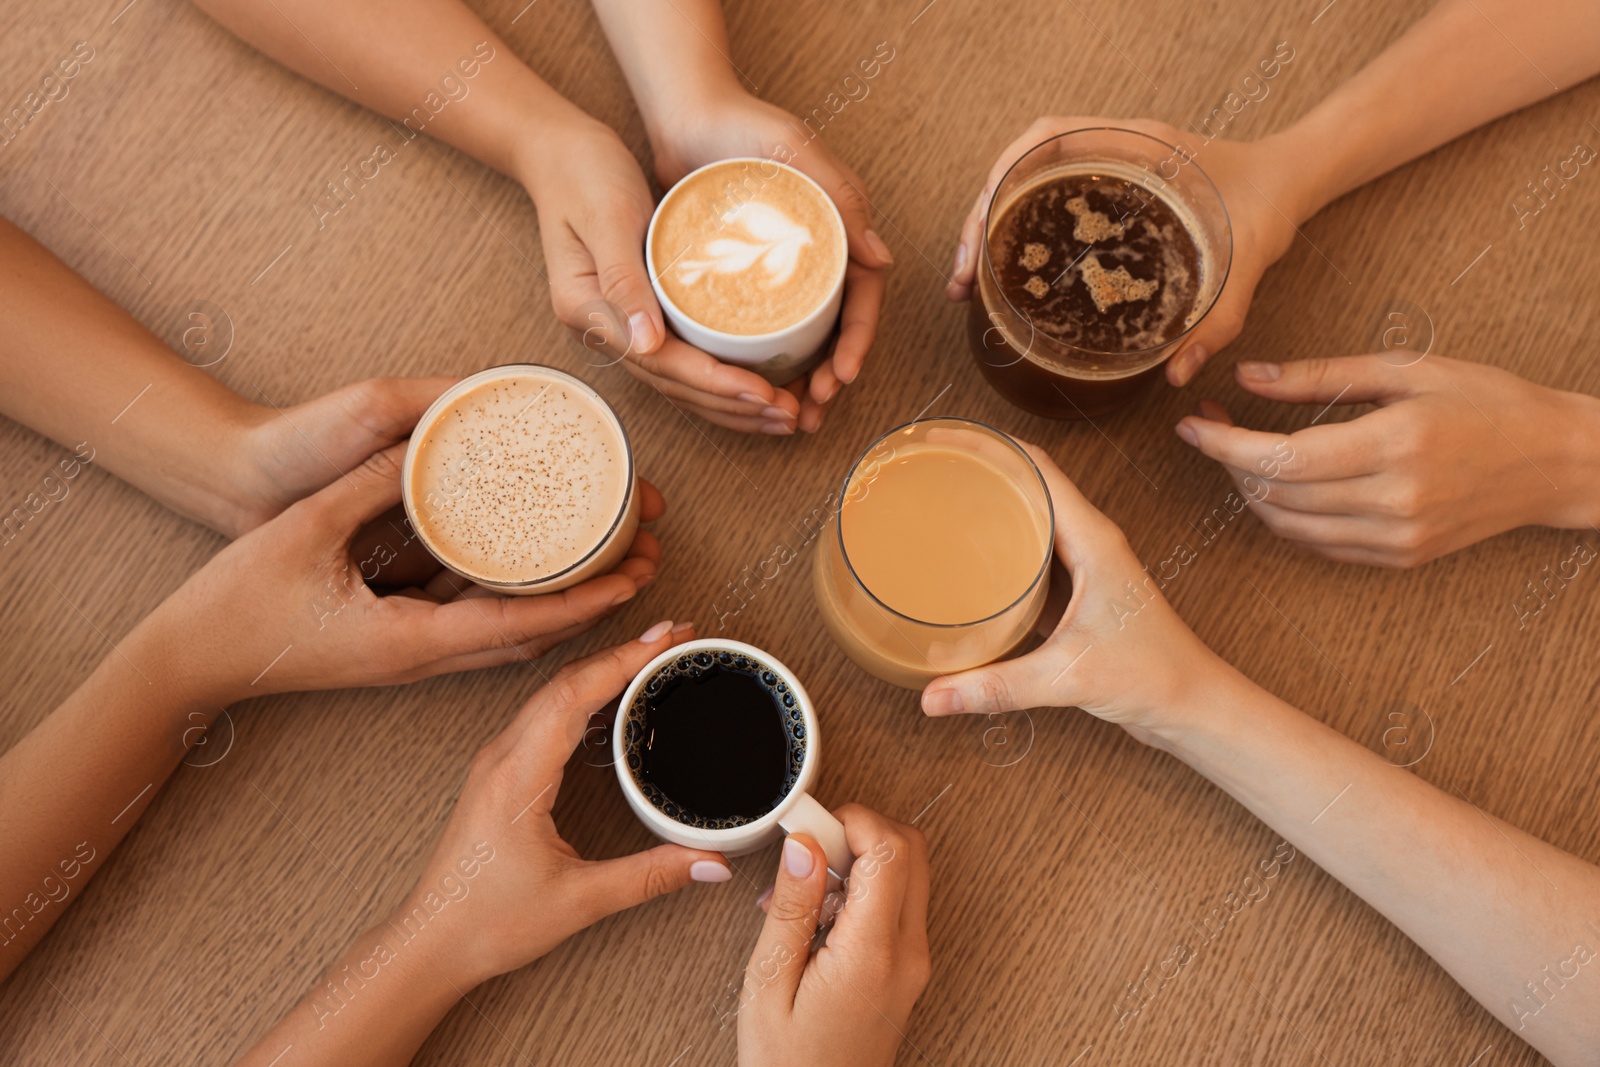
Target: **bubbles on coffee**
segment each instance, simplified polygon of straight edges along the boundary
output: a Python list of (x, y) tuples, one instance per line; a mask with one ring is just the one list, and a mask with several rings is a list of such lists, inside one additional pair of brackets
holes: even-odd
[(799, 699), (781, 674), (759, 659), (731, 650), (703, 649), (677, 657), (658, 669), (619, 716), (626, 763), (633, 778), (648, 801), (670, 819), (700, 829), (726, 829), (748, 824), (772, 811), (796, 785), (807, 755), (807, 732)]
[(1204, 256), (1192, 232), (1173, 204), (1155, 191), (1132, 180), (1101, 171), (1052, 171), (1023, 189), (1004, 206), (990, 228), (989, 243), (997, 281), (1004, 295), (1033, 328), (1063, 344), (1093, 352), (1128, 353), (1157, 348), (1181, 334), (1197, 316)]

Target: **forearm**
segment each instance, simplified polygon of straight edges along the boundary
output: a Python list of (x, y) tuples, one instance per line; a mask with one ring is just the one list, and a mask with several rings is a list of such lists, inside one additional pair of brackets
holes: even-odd
[(430, 942), (429, 932), (404, 906), (387, 921), (365, 931), (319, 979), (302, 1000), (239, 1061), (242, 1067), (268, 1067), (290, 1046), (294, 1047), (294, 1064), (372, 1067), (408, 1064), (424, 1040), (473, 983), (455, 976)]
[(1466, 990), (1514, 1031), (1559, 1063), (1578, 1062), (1600, 1045), (1600, 980), (1572, 981), (1578, 969), (1600, 960), (1600, 870), (1484, 813), (1465, 797), (1447, 794), (1289, 706), (1219, 662), (1162, 734), (1161, 745), (1229, 793), (1318, 864), (1382, 913), (1443, 966)]
[(1270, 139), (1301, 172), (1302, 195), (1290, 213), (1304, 219), (1341, 195), (1485, 123), (1565, 89), (1600, 72), (1600, 8), (1587, 0), (1548, 0), (1534, 8), (1518, 0), (1442, 0), (1397, 41), (1293, 125)]
[(162, 342), (20, 229), (0, 218), (0, 283), (9, 298), (0, 304), (0, 413), (36, 430), (188, 516), (215, 526), (220, 522), (216, 500), (232, 481), (237, 449), (247, 427), (257, 419), (260, 410), (200, 369), (175, 356)]
[(135, 630), (65, 702), (0, 759), (0, 969), (0, 979), (9, 974), (59, 918), (142, 813), (218, 710), (190, 700), (167, 677), (160, 645)]
[(742, 81), (731, 63), (731, 51), (720, 0), (593, 0), (594, 6), (640, 110), (653, 143), (659, 145), (666, 132), (698, 108), (704, 107), (725, 94), (743, 92)]
[(535, 74), (461, 0), (359, 0), (333, 4), (320, 0), (194, 0), (198, 6), (246, 42), (304, 76), (405, 126), (410, 135), (424, 132), (458, 148), (496, 170), (523, 180), (554, 132), (564, 124), (591, 120)]

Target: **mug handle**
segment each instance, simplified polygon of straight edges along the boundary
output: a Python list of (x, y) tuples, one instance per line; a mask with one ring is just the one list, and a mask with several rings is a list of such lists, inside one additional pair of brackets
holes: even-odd
[(837, 890), (849, 874), (853, 858), (848, 846), (844, 828), (837, 818), (808, 793), (801, 793), (785, 816), (779, 819), (779, 824), (786, 833), (804, 833), (816, 840), (823, 849), (830, 873), (827, 886), (829, 893)]

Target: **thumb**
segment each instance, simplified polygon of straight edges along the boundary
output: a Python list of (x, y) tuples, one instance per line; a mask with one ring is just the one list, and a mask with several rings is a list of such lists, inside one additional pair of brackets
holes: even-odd
[(718, 853), (691, 849), (673, 844), (665, 844), (635, 854), (608, 860), (587, 863), (578, 870), (578, 894), (592, 922), (680, 889), (694, 882), (721, 883), (731, 879), (732, 873), (725, 858)]
[(618, 348), (630, 356), (649, 354), (659, 348), (665, 338), (662, 313), (651, 286), (644, 256), (644, 239), (627, 240), (627, 227), (608, 227), (603, 235), (598, 235), (589, 243), (602, 298), (620, 311), (628, 326), (628, 339)]
[(1078, 661), (1092, 649), (1092, 645), (1064, 650), (1053, 640), (1028, 655), (934, 680), (924, 690), (921, 702), (925, 714), (936, 717), (962, 713), (999, 713), (1046, 706), (1070, 706), (1071, 700), (1064, 697), (1061, 685)]
[(867, 268), (877, 269), (892, 265), (893, 257), (884, 240), (871, 225), (872, 207), (860, 180), (840, 163), (831, 158), (804, 160), (797, 158), (790, 163), (804, 172), (821, 186), (838, 209), (845, 228), (850, 257)]
[(1306, 360), (1283, 363), (1244, 361), (1235, 367), (1236, 379), (1243, 388), (1258, 395), (1286, 402), (1323, 404), (1381, 402), (1406, 396), (1420, 390), (1428, 371), (1415, 364), (1401, 365), (1387, 361), (1379, 355), (1356, 356)]
[(403, 460), (407, 445), (401, 442), (373, 453), (362, 463), (304, 501), (311, 508), (320, 514), (321, 519), (341, 537), (349, 537), (360, 527), (400, 501)]
[(827, 862), (821, 846), (807, 835), (793, 834), (785, 840), (762, 931), (747, 966), (745, 987), (760, 989), (771, 987), (785, 1009), (794, 1002), (809, 958), (812, 941), (822, 917), (827, 880)]
[(1235, 340), (1242, 331), (1253, 296), (1255, 285), (1236, 277), (1229, 279), (1215, 304), (1179, 347), (1178, 354), (1168, 363), (1166, 372), (1169, 383), (1180, 387), (1186, 385), (1198, 374), (1210, 357)]

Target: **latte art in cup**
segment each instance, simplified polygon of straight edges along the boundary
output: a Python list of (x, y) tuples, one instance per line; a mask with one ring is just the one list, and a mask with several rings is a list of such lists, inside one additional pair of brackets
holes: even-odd
[(537, 365), (515, 365), (490, 369), (465, 379), (440, 397), (419, 422), (407, 451), (403, 474), (403, 495), (408, 515), (422, 542), (446, 567), (476, 582), (508, 592), (552, 592), (609, 570), (622, 560), (638, 526), (638, 505), (628, 439), (611, 408), (583, 382), (559, 371)]
[(823, 346), (836, 321), (841, 304), (848, 249), (842, 218), (824, 190), (799, 170), (768, 159), (734, 159), (714, 163), (690, 174), (669, 191), (657, 208), (646, 239), (652, 284), (670, 325), (684, 340), (726, 361), (746, 366), (780, 384), (804, 372)]

